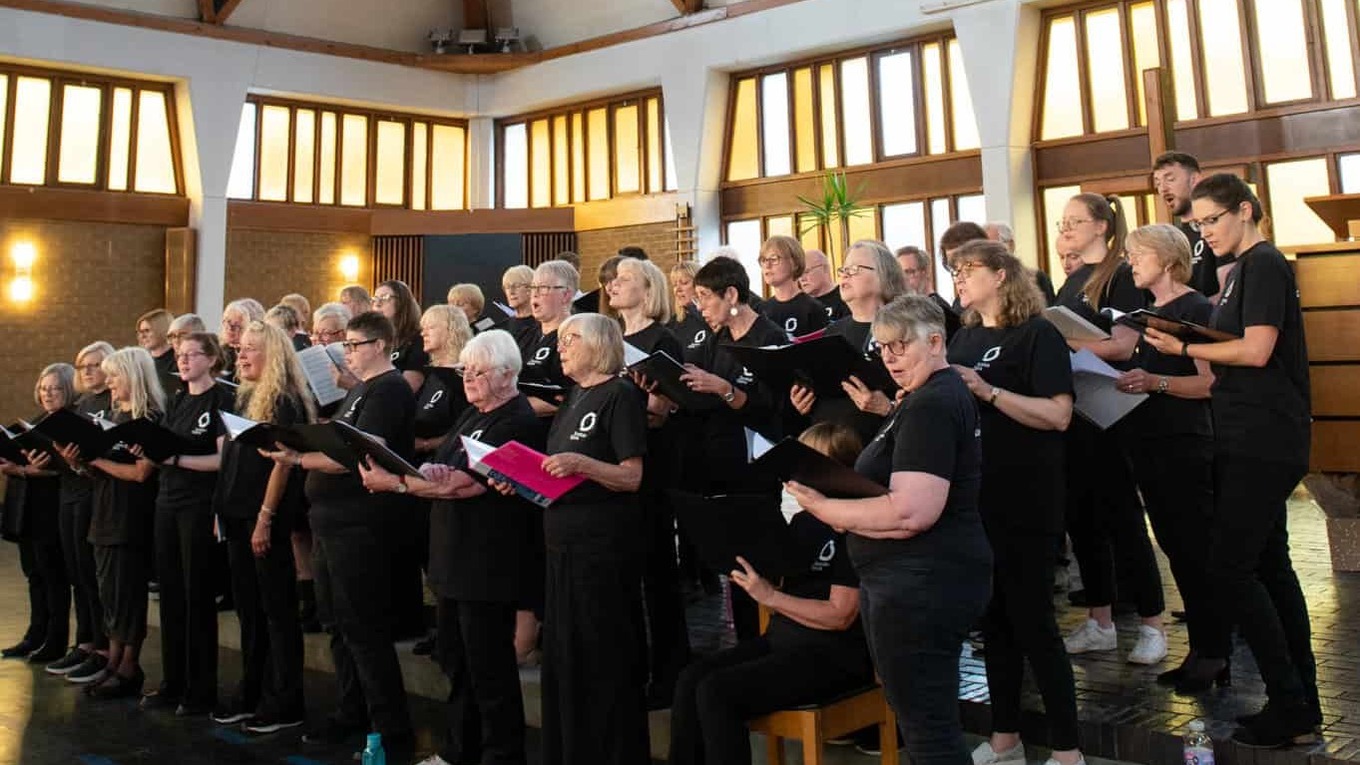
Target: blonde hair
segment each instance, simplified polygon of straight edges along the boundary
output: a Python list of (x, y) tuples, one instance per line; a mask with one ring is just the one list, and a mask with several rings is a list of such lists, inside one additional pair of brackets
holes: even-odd
[(291, 293), (280, 298), (278, 303), (292, 307), (297, 314), (302, 329), (308, 329), (308, 322), (312, 311), (310, 303), (306, 297), (297, 293)]
[(449, 288), (446, 299), (451, 306), (456, 299), (467, 304), (473, 308), (475, 314), (480, 314), (485, 307), (485, 297), (480, 287), (472, 283), (458, 283)]
[[(693, 282), (700, 268), (700, 264), (692, 260), (682, 260), (676, 262), (671, 268), (669, 272), (672, 277), (678, 273), (685, 274)], [(685, 320), (686, 316), (687, 306), (681, 304), (677, 301), (673, 307), (673, 314), (675, 322), (681, 322)]]
[[(79, 366), (85, 357), (96, 353), (100, 354), (100, 362), (112, 355), (115, 351), (114, 347), (109, 343), (105, 341), (96, 341), (84, 347), (76, 354), (75, 361), (75, 365)], [(77, 375), (75, 384), (77, 393), (83, 393), (87, 392), (79, 375)]]
[(582, 313), (570, 316), (558, 328), (559, 343), (568, 330), (579, 325), (580, 340), (576, 341), (582, 343), (587, 355), (592, 361), (591, 367), (593, 371), (608, 375), (617, 375), (623, 368), (624, 355), (622, 331), (618, 322), (599, 313)]
[(617, 265), (617, 272), (621, 273), (626, 270), (637, 274), (643, 280), (644, 296), (642, 307), (646, 316), (654, 321), (662, 323), (666, 322), (672, 313), (671, 304), (672, 298), (669, 285), (665, 275), (658, 266), (650, 261), (639, 260), (631, 258), (623, 258)]
[(134, 328), (139, 328), (143, 322), (149, 324), (152, 332), (161, 337), (164, 338), (174, 318), (174, 314), (163, 308), (158, 308), (146, 312), (139, 317)]
[(306, 422), (315, 420), (315, 408), (307, 387), (301, 365), (290, 339), (282, 329), (258, 319), (252, 320), (242, 333), (243, 342), (247, 335), (259, 338), (264, 361), (259, 378), (255, 381), (242, 380), (237, 393), (237, 406), (247, 418), (260, 422), (269, 422), (273, 420), (278, 401), (284, 397), (294, 398), (304, 407)]
[(264, 317), (265, 321), (273, 323), (281, 329), (290, 334), (301, 328), (301, 318), (291, 305), (280, 303), (267, 311)]
[(830, 421), (824, 421), (815, 424), (803, 431), (798, 437), (799, 442), (826, 456), (848, 467), (852, 467), (863, 449), (862, 440), (853, 429), (841, 423)]
[(63, 362), (49, 364), (45, 367), (38, 377), (34, 387), (34, 403), (41, 406), (40, 390), (43, 379), (49, 376), (55, 376), (63, 398), (63, 406), (69, 406), (74, 403), (76, 394), (75, 380), (76, 376), (74, 365)]
[(1191, 248), (1187, 237), (1181, 230), (1170, 224), (1156, 223), (1143, 226), (1129, 233), (1125, 240), (1126, 252), (1136, 248), (1145, 248), (1155, 253), (1160, 266), (1169, 272), (1173, 280), (1187, 285), (1192, 274)]
[(526, 265), (521, 264), (510, 267), (503, 273), (502, 280), (503, 287), (506, 282), (527, 285), (531, 283), (534, 275), (534, 269)]
[(125, 408), (116, 401), (114, 405), (128, 412), (134, 419), (165, 412), (165, 395), (159, 380), (152, 357), (145, 349), (138, 347), (125, 347), (116, 351), (104, 359), (101, 366), (106, 375), (120, 377), (126, 382), (131, 398)]
[(770, 236), (762, 245), (759, 253), (762, 258), (768, 252), (772, 252), (789, 259), (793, 267), (792, 278), (796, 279), (802, 276), (806, 267), (805, 251), (800, 241), (793, 237), (785, 235)]
[(422, 324), (426, 318), (446, 325), (448, 332), (448, 339), (445, 347), (430, 354), (431, 361), (448, 363), (456, 362), (465, 346), (472, 337), (472, 330), (463, 311), (447, 304), (436, 304), (425, 310), (421, 318)]

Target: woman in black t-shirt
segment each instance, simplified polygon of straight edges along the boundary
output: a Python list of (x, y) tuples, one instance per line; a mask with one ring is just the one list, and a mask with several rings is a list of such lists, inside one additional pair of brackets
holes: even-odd
[[(453, 423), (461, 414), (467, 403), (463, 396), (462, 383), (446, 373), (428, 372), (420, 389), (416, 394), (416, 403), (414, 452), (418, 459), (427, 459), (443, 444)], [(451, 371), (457, 369), (459, 356), (473, 334), (464, 311), (446, 304), (438, 304), (426, 310), (420, 321), (420, 329), (424, 352), (429, 356), (430, 367)], [(445, 380), (455, 380), (455, 385)]]
[(759, 260), (763, 279), (772, 294), (759, 305), (759, 312), (785, 331), (789, 338), (800, 337), (824, 328), (828, 322), (825, 310), (816, 299), (801, 291), (798, 281), (805, 267), (805, 254), (800, 241), (790, 236), (776, 235), (766, 240), (760, 249)]
[[(90, 470), (94, 500), (88, 539), (94, 547), (100, 594), (109, 641), (109, 666), (86, 686), (86, 692), (97, 698), (133, 697), (140, 694), (145, 677), (138, 658), (147, 630), (147, 583), (151, 561), (148, 517), (153, 510), (154, 499), (146, 483), (154, 471), (154, 465), (144, 457), (139, 447), (118, 443), (104, 455), (92, 455), (88, 467), (76, 445), (60, 445), (63, 456), (76, 471)], [(165, 408), (164, 397), (150, 354), (140, 348), (123, 348), (104, 359), (101, 366), (110, 390), (112, 407), (108, 419), (116, 424), (143, 417), (159, 421)]]
[(533, 269), (525, 265), (516, 265), (506, 270), (502, 277), (502, 287), (506, 300), (506, 305), (514, 311), (513, 315), (505, 319), (499, 326), (514, 337), (522, 355), (526, 354), (531, 344), (537, 340), (538, 324), (531, 312), (531, 286), (534, 276)]
[(687, 363), (695, 363), (701, 355), (701, 350), (710, 330), (697, 306), (694, 279), (700, 267), (696, 261), (678, 261), (669, 271), (669, 279), (673, 293), (673, 315), (668, 319), (667, 326), (681, 344), (684, 358), (678, 360)]
[[(1205, 558), (1198, 548), (1207, 537), (1213, 509), (1212, 437), (1209, 398), (1213, 378), (1208, 362), (1164, 355), (1144, 341), (1137, 345), (1132, 358), (1134, 366), (1114, 382), (1119, 390), (1150, 396), (1119, 423), (1118, 432), (1130, 459), (1139, 491), (1159, 544), (1171, 562), (1171, 569), (1185, 606), (1191, 652), (1181, 667), (1161, 673), (1157, 680), (1184, 693), (1207, 689), (1206, 678), (1181, 679), (1197, 659), (1224, 659), (1230, 654), (1230, 643), (1222, 642), (1223, 631), (1204, 629), (1206, 586)], [(1177, 226), (1154, 224), (1131, 232), (1126, 242), (1135, 285), (1152, 293), (1155, 313), (1167, 318), (1208, 325), (1213, 308), (1208, 298), (1189, 286), (1192, 273), (1190, 244)], [(1204, 635), (1216, 635), (1218, 644), (1206, 643)]]
[[(839, 291), (850, 311), (849, 315), (832, 323), (825, 334), (844, 337), (856, 349), (868, 356), (879, 354), (870, 330), (872, 321), (881, 307), (907, 291), (905, 276), (896, 259), (883, 243), (871, 240), (861, 240), (852, 245), (845, 255), (843, 266), (838, 269)], [(838, 422), (851, 426), (865, 443), (871, 439), (892, 407), (891, 396), (897, 392), (871, 389), (856, 377), (850, 376), (841, 383), (846, 396), (818, 400), (814, 391), (795, 384), (790, 390), (790, 402), (799, 413), (810, 416), (813, 422)]]
[[(6, 519), (7, 532), (17, 531), (21, 568), (28, 581), (30, 613), (28, 628), (19, 643), (0, 652), (4, 658), (26, 658), (32, 664), (46, 664), (65, 657), (70, 617), (70, 591), (64, 566), (59, 524), (61, 493), (58, 472), (50, 454), (43, 450), (25, 450), (23, 463), (0, 460), (0, 471), (9, 477), (6, 493), (5, 512), (19, 514), (18, 529)], [(46, 366), (38, 377), (34, 390), (34, 401), (46, 415), (62, 409), (73, 402), (75, 395), (75, 368), (66, 362)]]
[[(300, 725), (305, 719), (303, 688), (303, 642), (291, 535), (303, 511), (303, 472), (292, 466), (271, 461), (251, 447), (229, 439), (223, 443), (220, 472), (212, 502), (228, 547), (234, 602), (241, 632), (242, 677), (231, 697), (212, 717), (221, 724), (244, 722), (244, 730), (254, 733), (268, 733)], [(241, 384), (235, 405), (245, 419), (282, 426), (305, 424), (314, 420), (313, 400), (292, 344), (282, 330), (262, 322), (252, 322), (243, 333), (238, 362)]]
[(387, 280), (375, 289), (372, 302), (375, 310), (379, 312), (391, 322), (395, 333), (393, 343), (389, 351), (391, 363), (408, 382), (412, 391), (419, 391), (424, 381), (424, 368), (429, 365), (429, 358), (423, 347), (420, 331), (421, 310), (408, 285), (399, 280)]
[(224, 308), (219, 331), (219, 340), (225, 357), (223, 379), (236, 384), (236, 352), (239, 347), (241, 334), (251, 321), (264, 320), (265, 309), (260, 302), (252, 298), (242, 298), (231, 302)]
[(984, 625), (986, 671), (991, 692), (993, 733), (974, 755), (977, 762), (1024, 755), (1020, 740), (1021, 690), (1025, 661), (1029, 662), (1044, 703), (1056, 760), (1071, 764), (1079, 759), (1074, 679), (1052, 608), (1053, 574), (1063, 531), (1064, 432), (1072, 418), (1073, 387), (1068, 353), (1058, 329), (1040, 316), (1045, 301), (1026, 268), (998, 242), (974, 241), (960, 247), (954, 261), (955, 288), (966, 313), (950, 344), (948, 358), (979, 402), (982, 433), (982, 474), (979, 508), (995, 560), (992, 593)]
[[(1207, 621), (1211, 628), (1226, 632), (1236, 623), (1252, 651), (1267, 689), (1268, 704), (1262, 713), (1248, 717), (1233, 738), (1251, 746), (1277, 746), (1315, 739), (1313, 728), (1321, 722), (1308, 614), (1304, 597), (1289, 559), (1286, 500), (1307, 471), (1311, 435), (1309, 369), (1297, 283), (1289, 263), (1257, 228), (1264, 212), (1259, 201), (1241, 178), (1219, 173), (1200, 182), (1192, 193), (1192, 211), (1204, 238), (1216, 255), (1235, 254), (1238, 260), (1224, 283), (1212, 326), (1241, 339), (1195, 344), (1149, 329), (1146, 341), (1160, 353), (1210, 361), (1215, 377), (1211, 395), (1215, 440), (1215, 511), (1206, 550), (1209, 590)], [(1218, 677), (1227, 682), (1227, 660), (1206, 660), (1186, 669), (1186, 677)]]
[(161, 462), (154, 521), (155, 562), (160, 590), (159, 605), (163, 678), (157, 690), (143, 697), (142, 707), (174, 710), (181, 717), (206, 715), (215, 708), (217, 684), (217, 625), (214, 522), (212, 500), (220, 459), (222, 425), (220, 413), (234, 410), (233, 392), (214, 382), (223, 362), (223, 353), (214, 335), (192, 332), (179, 340), (175, 357), (183, 387), (170, 397), (161, 425), (182, 438), (192, 447)]
[(292, 305), (280, 304), (269, 309), (265, 315), (265, 321), (285, 332), (296, 351), (300, 351), (310, 346), (311, 342), (307, 333), (302, 328), (302, 319)]
[(541, 417), (547, 418), (555, 414), (570, 382), (563, 373), (558, 351), (558, 329), (562, 322), (572, 315), (572, 300), (579, 287), (579, 276), (574, 267), (564, 261), (554, 260), (540, 264), (535, 270), (533, 282), (530, 287), (530, 305), (532, 317), (539, 323), (535, 338), (524, 351), (520, 382), (547, 388), (525, 390), (535, 411)]
[(785, 486), (801, 506), (832, 528), (846, 529), (849, 553), (860, 581), (860, 606), (871, 655), (905, 738), (905, 748), (913, 763), (968, 761), (958, 709), (958, 660), (969, 629), (983, 612), (991, 583), (991, 555), (978, 513), (981, 459), (977, 408), (966, 387), (946, 361), (944, 314), (930, 297), (907, 294), (881, 309), (872, 326), (889, 373), (907, 395), (856, 461), (856, 470), (888, 490), (884, 496), (855, 500), (833, 499), (794, 481)]
[(162, 375), (174, 375), (176, 364), (173, 349), (167, 337), (174, 315), (161, 307), (145, 313), (138, 318), (136, 328), (138, 345), (150, 353), (158, 373)]
[(365, 487), (374, 492), (404, 491), (434, 501), (430, 517), (429, 584), (437, 596), (438, 659), (450, 682), (449, 719), (439, 756), (449, 763), (478, 761), (524, 763), (524, 713), (514, 645), (519, 607), (543, 588), (541, 517), (535, 506), (519, 498), (488, 490), (485, 480), (469, 467), (462, 436), (497, 448), (512, 440), (534, 449), (543, 448), (541, 427), (526, 397), (515, 388), (521, 360), (514, 338), (502, 330), (487, 330), (468, 342), (461, 352), (464, 391), (469, 406), (459, 414), (449, 438), (429, 461), (420, 466), (421, 478), (394, 475), (377, 465), (359, 466)]
[[(1117, 638), (1112, 618), (1116, 573), (1123, 599), (1133, 602), (1148, 631), (1142, 631), (1129, 659), (1152, 665), (1166, 656), (1161, 616), (1164, 606), (1160, 575), (1131, 472), (1121, 444), (1113, 431), (1103, 431), (1083, 418), (1075, 418), (1067, 432), (1067, 524), (1081, 574), (1090, 618), (1064, 640), (1070, 654), (1116, 650)], [(1130, 265), (1123, 259), (1124, 216), (1117, 198), (1087, 193), (1075, 196), (1065, 206), (1058, 243), (1060, 251), (1081, 253), (1082, 265), (1067, 278), (1057, 296), (1057, 302), (1112, 335), (1107, 341), (1067, 341), (1072, 350), (1085, 349), (1123, 369), (1138, 340), (1138, 331), (1123, 325), (1114, 325), (1102, 309), (1130, 312), (1145, 307), (1147, 295), (1134, 285)]]
[[(331, 637), (332, 655), (341, 692), (336, 709), (321, 726), (304, 734), (304, 740), (360, 745), (365, 731), (380, 732), (386, 751), (395, 758), (410, 753), (414, 743), (403, 682), (393, 643), (394, 635), (412, 597), (419, 603), (418, 582), (409, 593), (404, 581), (399, 594), (392, 581), (400, 574), (392, 554), (403, 542), (390, 518), (411, 511), (406, 497), (395, 495), (370, 496), (363, 488), (359, 474), (321, 452), (299, 453), (285, 447), (266, 453), (274, 461), (308, 471), (305, 485), (313, 534), (313, 563), (319, 615)], [(409, 458), (413, 441), (414, 396), (408, 382), (393, 365), (391, 356), (396, 335), (390, 320), (373, 310), (354, 317), (348, 324), (344, 344), (347, 366), (361, 381), (351, 389), (334, 418), (378, 438), (399, 455)]]

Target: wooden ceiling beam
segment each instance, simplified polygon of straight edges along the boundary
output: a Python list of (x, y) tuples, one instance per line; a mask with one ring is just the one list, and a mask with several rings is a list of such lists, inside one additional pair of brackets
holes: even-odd
[(671, 0), (677, 11), (684, 15), (695, 13), (702, 9), (703, 5), (703, 0)]
[(214, 13), (212, 21), (216, 24), (224, 24), (240, 4), (243, 0), (226, 0), (219, 4), (217, 0), (213, 0), (216, 9)]
[(215, 16), (215, 12), (213, 0), (197, 0), (197, 5), (199, 13), (200, 21), (212, 23)]

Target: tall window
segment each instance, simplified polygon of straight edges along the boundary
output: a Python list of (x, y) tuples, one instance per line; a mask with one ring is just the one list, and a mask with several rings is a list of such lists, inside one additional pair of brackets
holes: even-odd
[(22, 67), (0, 66), (0, 184), (68, 187), (161, 194), (181, 194), (183, 188), (177, 137), (172, 118), (175, 107), (170, 85)]
[(453, 210), (466, 208), (468, 139), (465, 121), (361, 110), (324, 104), (289, 101), (251, 96), (243, 108), (228, 190), (230, 198), (277, 202), (362, 207), (401, 207), (416, 210)]
[(660, 90), (652, 90), (498, 121), (498, 184), (499, 206), (507, 208), (544, 208), (611, 199), (620, 196), (659, 193), (676, 189), (674, 163)]
[(979, 138), (958, 41), (947, 34), (734, 75), (730, 97), (725, 180), (738, 181), (870, 164), (894, 158), (943, 154), (979, 148)]

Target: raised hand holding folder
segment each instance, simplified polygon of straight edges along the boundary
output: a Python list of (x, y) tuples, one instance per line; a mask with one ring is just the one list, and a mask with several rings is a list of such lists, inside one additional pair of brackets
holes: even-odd
[(517, 494), (533, 503), (545, 508), (585, 481), (582, 476), (555, 477), (543, 470), (542, 465), (547, 456), (516, 441), (511, 441), (497, 448), (466, 436), (460, 436), (471, 469), (486, 478), (513, 486)]
[(858, 499), (888, 495), (888, 489), (795, 439), (788, 437), (774, 444), (754, 431), (747, 429), (748, 459), (752, 466), (782, 481), (796, 481), (835, 499)]
[[(644, 353), (637, 361), (626, 362), (628, 371), (641, 376), (654, 385), (657, 392), (671, 400), (677, 406), (688, 411), (704, 411), (717, 408), (722, 402), (717, 395), (693, 391), (681, 378), (687, 371), (681, 363), (663, 351), (659, 350), (649, 355)], [(633, 348), (640, 354), (640, 350)]]
[(1141, 309), (1126, 313), (1117, 312), (1112, 309), (1105, 309), (1109, 314), (1115, 323), (1131, 327), (1140, 331), (1151, 328), (1190, 342), (1218, 342), (1240, 338), (1236, 335), (1192, 322), (1163, 316), (1151, 309)]

